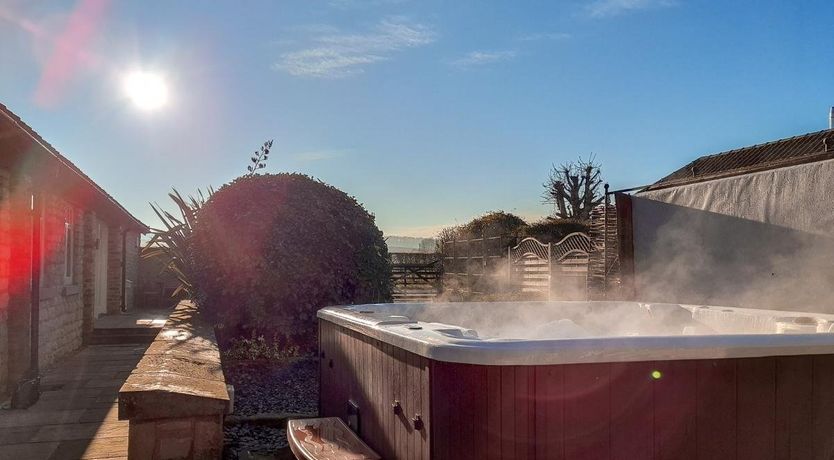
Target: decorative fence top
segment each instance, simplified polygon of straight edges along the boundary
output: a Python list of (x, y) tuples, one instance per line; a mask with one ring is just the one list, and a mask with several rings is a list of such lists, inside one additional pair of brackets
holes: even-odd
[(554, 260), (558, 261), (562, 260), (571, 255), (576, 254), (586, 255), (590, 253), (592, 248), (590, 236), (581, 232), (575, 232), (566, 236), (561, 240), (553, 245), (551, 255)]
[(516, 262), (522, 259), (534, 257), (545, 260), (560, 261), (572, 255), (577, 254), (586, 255), (591, 252), (591, 239), (587, 234), (579, 232), (575, 232), (566, 236), (557, 243), (549, 244), (542, 243), (536, 239), (531, 237), (525, 238), (514, 247), (509, 248), (508, 254), (512, 263)]
[(550, 258), (550, 245), (542, 243), (536, 239), (531, 237), (527, 237), (520, 241), (518, 245), (509, 249), (508, 253), (511, 261), (513, 263), (525, 258), (529, 258), (532, 256), (540, 259), (549, 260)]

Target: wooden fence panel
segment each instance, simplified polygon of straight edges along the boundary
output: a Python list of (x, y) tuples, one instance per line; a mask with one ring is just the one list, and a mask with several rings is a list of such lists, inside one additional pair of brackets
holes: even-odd
[(515, 243), (516, 237), (509, 235), (445, 241), (441, 244), (444, 249), (442, 261), (444, 276), (444, 283), (446, 288), (476, 293), (488, 293), (505, 290), (507, 277), (506, 248)]
[(442, 241), (443, 253), (442, 259), (444, 288), (474, 293), (516, 292), (536, 297), (564, 300), (583, 300), (587, 298), (587, 280), (589, 257), (592, 245), (590, 236), (577, 232), (567, 236), (557, 243), (544, 244), (534, 238), (526, 238), (519, 241), (513, 236), (498, 236), (460, 240)]

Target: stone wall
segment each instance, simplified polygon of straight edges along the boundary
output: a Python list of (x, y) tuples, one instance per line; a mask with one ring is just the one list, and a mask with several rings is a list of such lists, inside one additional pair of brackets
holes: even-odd
[[(38, 363), (41, 368), (48, 366), (80, 347), (86, 334), (91, 333), (93, 326), (93, 301), (95, 285), (95, 269), (93, 252), (96, 244), (93, 229), (99, 218), (92, 209), (85, 209), (47, 188), (36, 190), (41, 211), (40, 232), (41, 261), (37, 262), (40, 270), (40, 294), (38, 330)], [(0, 403), (6, 400), (31, 367), (31, 307), (33, 211), (32, 204), (33, 189), (30, 178), (20, 173), (0, 169)], [(108, 272), (107, 311), (111, 313), (119, 312), (122, 301), (122, 250), (121, 227), (111, 225), (109, 243), (107, 248)], [(128, 242), (128, 274), (132, 277), (131, 288), (136, 286), (138, 250), (135, 241), (139, 235), (133, 233)], [(66, 223), (71, 224), (72, 234), (71, 257), (67, 258)], [(67, 260), (70, 260), (72, 269), (67, 272)]]
[[(40, 223), (41, 243), (38, 358), (41, 369), (81, 347), (85, 334), (91, 333), (93, 326), (93, 301), (95, 281), (93, 225), (97, 223), (95, 212), (80, 207), (47, 190), (41, 190), (39, 196), (42, 218)], [(31, 284), (32, 216), (31, 202), (32, 190), (29, 179), (6, 170), (0, 170), (0, 403), (12, 393), (14, 386), (30, 368)], [(108, 269), (108, 312), (118, 312), (121, 304), (121, 239), (119, 227), (111, 227), (112, 237), (107, 249), (110, 265)], [(67, 221), (72, 225), (72, 270), (67, 273), (67, 248), (65, 242)], [(129, 241), (128, 252), (134, 259), (139, 258), (135, 243)], [(135, 280), (137, 270), (135, 260), (127, 266)]]
[[(84, 232), (83, 227), (84, 219), (81, 210), (60, 198), (53, 195), (46, 195), (42, 200), (42, 260), (39, 321), (39, 363), (41, 367), (50, 365), (59, 358), (80, 347), (82, 343), (83, 319), (84, 306), (82, 296)], [(67, 277), (67, 247), (65, 243), (65, 225), (68, 221), (71, 225), (72, 235), (71, 262), (73, 266)]]

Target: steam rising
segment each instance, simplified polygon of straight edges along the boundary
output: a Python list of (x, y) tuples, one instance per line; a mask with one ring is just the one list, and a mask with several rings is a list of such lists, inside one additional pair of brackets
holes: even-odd
[(394, 304), (374, 307), (374, 316), (408, 318), (417, 321), (447, 325), (442, 331), (454, 337), (511, 340), (537, 340), (594, 337), (706, 335), (717, 334), (761, 334), (830, 332), (834, 326), (831, 315), (806, 316), (794, 313), (721, 307), (627, 302), (563, 302), (502, 302), (406, 304)]

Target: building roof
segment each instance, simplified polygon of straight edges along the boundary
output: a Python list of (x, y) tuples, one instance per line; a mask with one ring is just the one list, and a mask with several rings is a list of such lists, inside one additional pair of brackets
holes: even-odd
[(114, 198), (69, 160), (55, 149), (52, 145), (43, 139), (36, 131), (23, 121), (18, 116), (2, 103), (0, 103), (0, 118), (6, 118), (32, 139), (32, 141), (41, 147), (61, 165), (67, 168), (71, 173), (76, 175), (83, 182), (87, 184), (107, 203), (118, 212), (124, 216), (130, 225), (131, 223), (136, 229), (144, 232), (148, 230), (148, 226), (135, 217)]
[(709, 180), (767, 170), (804, 163), (834, 158), (834, 129), (815, 132), (700, 157), (692, 162), (654, 183), (644, 190), (648, 190), (671, 187)]

